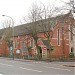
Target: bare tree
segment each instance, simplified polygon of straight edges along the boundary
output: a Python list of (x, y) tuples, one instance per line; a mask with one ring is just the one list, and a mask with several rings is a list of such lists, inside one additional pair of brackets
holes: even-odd
[(2, 41), (6, 41), (6, 43), (9, 49), (10, 49), (11, 45), (12, 47), (13, 45), (12, 33), (12, 29), (11, 24), (12, 24), (10, 20), (6, 20), (2, 22), (3, 27), (2, 31), (3, 30), (1, 41), (4, 42)]
[(33, 4), (31, 11), (30, 9), (30, 14), (28, 16), (29, 21), (30, 19), (31, 25), (28, 29), (28, 30), (31, 34), (31, 35), (33, 38), (35, 42), (38, 54), (38, 59), (40, 59), (40, 52), (39, 47), (37, 41), (38, 43), (38, 32), (39, 32), (37, 28), (38, 28), (39, 22), (38, 23), (39, 17), (38, 18), (39, 13), (38, 10), (39, 12), (39, 8), (37, 4)]
[[(49, 5), (50, 6), (46, 6), (43, 4), (41, 3), (38, 7), (37, 3), (34, 3), (32, 6), (32, 10), (31, 8), (30, 13), (28, 13), (28, 21), (32, 22), (29, 24), (31, 25), (27, 27), (29, 28), (26, 27), (28, 31), (29, 32), (30, 32), (35, 42), (38, 54), (38, 58), (40, 59), (40, 52), (38, 44), (38, 37), (39, 39), (38, 34), (39, 32), (43, 32), (46, 38), (47, 38), (46, 43), (47, 41), (48, 45), (45, 44), (48, 48), (50, 50), (50, 54), (52, 49), (53, 49), (53, 46), (51, 44), (51, 38), (52, 38), (54, 33), (53, 29), (56, 23), (56, 19), (57, 18), (53, 17), (56, 12), (57, 9), (56, 8), (52, 8), (54, 7)], [(51, 53), (50, 55), (50, 60), (51, 58)], [(25, 17), (24, 20), (26, 20)]]
[[(75, 14), (75, 1), (74, 0), (69, 0), (66, 2), (67, 1), (59, 0), (64, 3), (64, 5), (60, 7), (57, 7), (58, 10), (57, 10), (59, 12), (60, 15), (66, 14), (64, 14), (70, 12), (70, 14), (67, 16), (73, 20), (71, 20), (72, 22), (71, 23), (70, 22), (68, 24), (70, 23), (72, 27), (72, 26), (75, 27), (74, 21), (73, 21), (75, 17), (74, 15)], [(61, 17), (62, 17), (62, 16)]]
[(46, 38), (46, 40), (42, 40), (45, 45), (46, 45), (48, 50), (49, 50), (50, 58), (50, 62), (52, 57), (51, 54), (51, 53), (53, 50), (53, 44), (52, 46), (51, 41), (53, 37), (53, 35), (56, 29), (55, 28), (57, 21), (57, 16), (56, 18), (54, 14), (57, 12), (57, 9), (51, 5), (47, 6), (46, 7), (43, 3), (43, 7), (41, 15), (40, 13), (39, 16), (40, 20), (41, 18), (40, 22), (40, 26), (42, 30), (41, 30), (44, 34), (44, 35)]

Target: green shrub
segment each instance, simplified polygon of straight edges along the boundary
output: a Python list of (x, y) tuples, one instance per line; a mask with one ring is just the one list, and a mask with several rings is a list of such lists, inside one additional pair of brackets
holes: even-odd
[(27, 47), (29, 51), (32, 47), (30, 46), (29, 46)]
[(72, 52), (70, 52), (70, 58), (73, 58), (74, 57), (74, 53)]

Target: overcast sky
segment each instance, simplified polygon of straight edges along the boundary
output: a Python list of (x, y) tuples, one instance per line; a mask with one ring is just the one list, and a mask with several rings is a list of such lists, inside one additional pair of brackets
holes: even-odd
[[(0, 22), (5, 19), (8, 19), (8, 17), (4, 17), (1, 15), (6, 15), (11, 17), (15, 20), (15, 24), (20, 24), (20, 20), (22, 20), (22, 17), (27, 15), (29, 13), (27, 13), (29, 10), (32, 4), (32, 3), (36, 1), (37, 2), (42, 2), (42, 3), (47, 5), (47, 4), (51, 3), (49, 4), (54, 4), (55, 2), (55, 6), (58, 6), (59, 7), (63, 5), (63, 3), (59, 0), (0, 0)], [(62, 0), (64, 1), (66, 1), (64, 0)], [(1, 24), (0, 26), (1, 28)], [(69, 0), (66, 0), (67, 1)]]

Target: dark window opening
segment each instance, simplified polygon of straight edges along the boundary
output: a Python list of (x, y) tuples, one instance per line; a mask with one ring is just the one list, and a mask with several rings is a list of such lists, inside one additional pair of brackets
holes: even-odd
[(73, 52), (73, 47), (71, 47), (71, 52)]
[(58, 45), (60, 45), (60, 30), (58, 28)]

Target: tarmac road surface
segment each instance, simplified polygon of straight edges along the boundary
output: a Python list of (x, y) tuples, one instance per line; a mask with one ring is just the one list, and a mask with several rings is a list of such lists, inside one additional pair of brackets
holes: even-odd
[(74, 73), (75, 69), (75, 67), (62, 66), (65, 65), (74, 65), (75, 63), (73, 62), (51, 62), (37, 61), (23, 61), (19, 60), (21, 61), (7, 59), (3, 58), (0, 58), (0, 75), (75, 75), (75, 71)]

